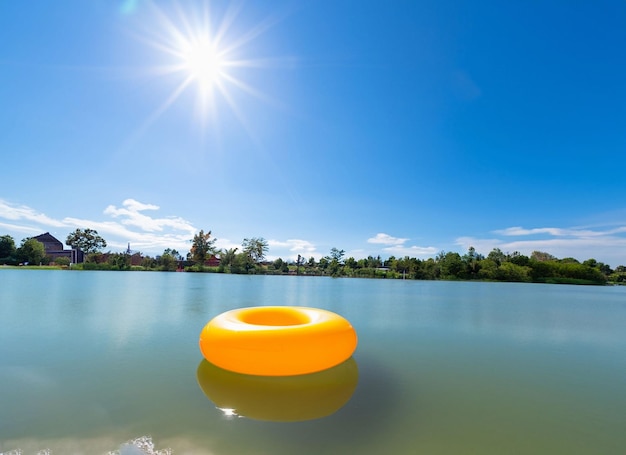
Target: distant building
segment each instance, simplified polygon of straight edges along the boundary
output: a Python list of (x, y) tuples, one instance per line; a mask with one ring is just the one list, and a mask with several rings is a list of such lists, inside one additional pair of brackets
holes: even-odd
[(217, 267), (219, 266), (221, 262), (220, 258), (218, 258), (214, 255), (212, 254), (209, 259), (207, 259), (204, 263), (205, 266), (212, 267)]
[(32, 238), (43, 244), (46, 256), (51, 258), (52, 261), (59, 257), (66, 257), (70, 259), (71, 263), (80, 263), (84, 262), (84, 254), (82, 250), (78, 249), (69, 249), (67, 250), (63, 248), (63, 243), (57, 239), (48, 232)]

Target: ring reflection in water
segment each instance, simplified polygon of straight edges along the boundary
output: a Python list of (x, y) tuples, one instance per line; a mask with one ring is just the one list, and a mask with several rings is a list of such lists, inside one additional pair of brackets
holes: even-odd
[(281, 422), (292, 422), (316, 419), (329, 416), (339, 410), (349, 401), (357, 386), (358, 380), (358, 368), (355, 360), (351, 356), (348, 360), (332, 368), (319, 372), (305, 375), (273, 377), (248, 375), (228, 371), (218, 367), (203, 359), (197, 368), (197, 380), (203, 392), (225, 415), (244, 417), (259, 420)]

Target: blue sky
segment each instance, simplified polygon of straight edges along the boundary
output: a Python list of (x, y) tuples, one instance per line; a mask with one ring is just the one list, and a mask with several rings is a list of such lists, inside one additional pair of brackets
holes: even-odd
[(389, 1), (312, 0), (245, 2), (71, 0), (0, 3), (0, 235), (9, 234), (17, 240), (48, 231), (62, 240), (76, 228), (96, 228), (115, 252), (130, 247), (151, 255), (173, 247), (186, 254), (195, 231), (211, 230), (222, 248), (239, 246), (244, 237), (264, 237), (270, 243), (269, 257), (325, 256), (334, 246), (357, 258), (369, 255), (431, 257), (443, 250), (464, 253), (470, 245), (485, 255), (495, 246), (506, 252), (542, 250), (559, 257), (594, 258), (614, 266), (626, 263), (626, 3), (622, 1)]

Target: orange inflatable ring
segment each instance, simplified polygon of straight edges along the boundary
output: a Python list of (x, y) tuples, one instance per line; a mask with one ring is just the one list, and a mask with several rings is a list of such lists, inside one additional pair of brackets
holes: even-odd
[(312, 308), (287, 306), (263, 306), (238, 309), (225, 312), (212, 319), (201, 331), (199, 342), (200, 349), (205, 359), (217, 366), (227, 370), (245, 374), (268, 376), (284, 376), (305, 374), (321, 371), (335, 366), (350, 358), (356, 348), (357, 338), (355, 330), (346, 319), (330, 311)]

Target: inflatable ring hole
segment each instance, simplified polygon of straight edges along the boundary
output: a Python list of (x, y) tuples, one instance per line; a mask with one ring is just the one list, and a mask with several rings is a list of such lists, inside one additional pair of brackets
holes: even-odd
[(239, 319), (243, 322), (247, 324), (265, 326), (291, 326), (307, 324), (311, 322), (311, 318), (305, 313), (295, 308), (279, 308), (264, 308), (261, 307), (257, 308), (250, 308), (249, 310), (241, 312)]

